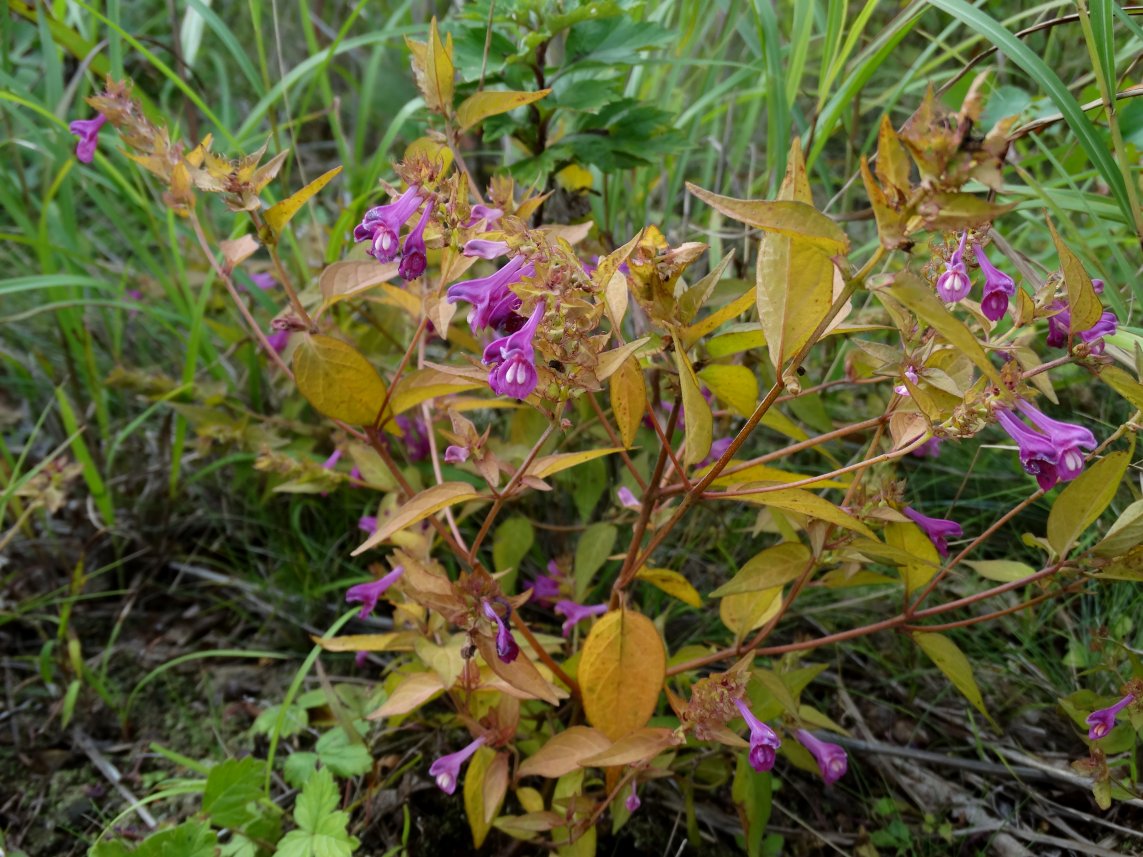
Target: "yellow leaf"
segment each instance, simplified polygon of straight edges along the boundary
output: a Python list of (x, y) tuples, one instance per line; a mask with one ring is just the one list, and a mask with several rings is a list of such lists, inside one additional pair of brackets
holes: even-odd
[(759, 324), (755, 323), (745, 323), (731, 326), (727, 331), (712, 338), (706, 342), (706, 351), (711, 358), (717, 359), (746, 351), (766, 344), (765, 336)]
[(394, 389), (386, 417), (388, 421), (392, 416), (403, 413), (427, 400), (486, 387), (488, 381), (482, 372), (477, 378), (442, 371), (432, 367), (425, 367), (410, 372), (401, 378)]
[(763, 550), (747, 561), (733, 578), (712, 592), (709, 597), (717, 598), (766, 590), (778, 589), (801, 576), (812, 559), (810, 551), (801, 543), (787, 542)]
[(518, 777), (536, 775), (548, 778), (557, 778), (578, 768), (582, 759), (601, 753), (611, 746), (611, 741), (598, 730), (584, 726), (572, 726), (564, 731), (553, 736), (534, 754), (522, 762), (518, 769)]
[(1109, 454), (1098, 461), (1065, 487), (1055, 501), (1049, 514), (1047, 529), (1048, 542), (1061, 558), (1065, 556), (1078, 537), (1102, 514), (1118, 491), (1131, 456), (1126, 450)]
[(583, 647), (578, 668), (578, 676), (585, 713), (589, 722), (613, 742), (645, 725), (654, 712), (665, 676), (666, 662), (665, 648), (657, 630), (649, 619), (628, 609), (620, 609), (606, 614), (593, 626)]
[(1099, 368), (1098, 377), (1110, 386), (1136, 408), (1143, 409), (1143, 384), (1131, 377), (1129, 373), (1117, 366), (1109, 365)]
[(864, 186), (875, 216), (879, 238), (883, 246), (889, 249), (896, 249), (907, 242), (905, 231), (905, 217), (891, 206), (879, 184), (875, 181), (866, 157), (862, 156), (860, 166)]
[(678, 302), (679, 318), (685, 323), (690, 323), (709, 297), (722, 278), (723, 273), (735, 256), (735, 252), (732, 248), (713, 269), (697, 283), (680, 296)]
[(463, 789), (465, 809), (476, 850), (481, 847), (491, 828), (491, 819), (498, 815), (507, 787), (507, 756), (483, 745), (477, 751), (467, 765)]
[(753, 372), (745, 366), (729, 364), (711, 364), (699, 371), (698, 375), (714, 395), (718, 399), (740, 415), (747, 418), (754, 410), (758, 399), (758, 382)]
[(823, 498), (802, 489), (784, 488), (757, 494), (738, 494), (728, 499), (773, 507), (829, 522), (876, 540), (876, 536), (866, 525)]
[(612, 411), (625, 447), (630, 448), (633, 444), (638, 430), (641, 424), (646, 406), (646, 393), (644, 379), (637, 360), (633, 357), (629, 357), (610, 379), (609, 390)]
[(884, 527), (885, 542), (890, 546), (894, 547), (917, 559), (917, 562), (911, 562), (900, 566), (900, 572), (904, 581), (907, 595), (911, 595), (931, 580), (935, 573), (940, 561), (939, 555), (932, 542), (917, 525), (911, 522), (891, 522)]
[(478, 92), (467, 98), (457, 109), (456, 117), (462, 131), (467, 130), (488, 117), (505, 113), (544, 98), (552, 89), (544, 89), (537, 91), (488, 91)]
[(720, 618), (724, 625), (734, 633), (738, 639), (767, 622), (777, 613), (781, 606), (781, 586), (771, 589), (726, 596), (720, 600), (719, 609)]
[(580, 765), (586, 767), (614, 767), (639, 763), (653, 758), (669, 748), (681, 742), (672, 729), (660, 727), (645, 727), (633, 731), (618, 740), (606, 750), (580, 760)]
[(593, 176), (590, 170), (576, 163), (572, 163), (555, 173), (554, 178), (559, 187), (566, 191), (574, 193), (590, 189), (593, 185)]
[(506, 683), (527, 698), (540, 699), (557, 706), (561, 697), (566, 697), (566, 693), (557, 690), (540, 672), (532, 661), (521, 651), (513, 661), (505, 663), (498, 657), (493, 638), (480, 634), (475, 636), (475, 641), (482, 658), (491, 670)]
[(676, 366), (678, 371), (685, 414), (685, 463), (690, 466), (702, 461), (709, 453), (713, 437), (713, 419), (709, 405), (702, 393), (693, 369), (680, 344), (676, 340), (674, 352)]
[(370, 425), (376, 417), (386, 392), (384, 383), (369, 361), (351, 345), (327, 335), (303, 335), (293, 355), (292, 364), (297, 388), (316, 410), (330, 418), (357, 425)]
[(978, 711), (991, 721), (991, 717), (985, 708), (982, 696), (975, 680), (970, 663), (967, 658), (951, 639), (937, 633), (914, 633), (912, 637), (925, 653)]
[(756, 268), (757, 290), (756, 294), (759, 317), (773, 364), (778, 369), (803, 346), (827, 314), (832, 304), (835, 267), (829, 256), (815, 245), (784, 234), (767, 234), (761, 239)]
[(619, 448), (604, 448), (570, 453), (558, 453), (537, 458), (528, 469), (527, 475), (543, 479), (562, 471), (572, 468), (591, 460), (621, 451)]
[(690, 348), (705, 335), (715, 330), (726, 322), (743, 314), (755, 304), (757, 290), (755, 286), (750, 286), (746, 292), (725, 306), (713, 312), (698, 322), (686, 328), (683, 332), (682, 339), (684, 347)]
[(405, 160), (422, 159), (437, 163), (443, 175), (453, 163), (453, 155), (448, 146), (437, 140), (427, 137), (420, 137), (408, 144), (404, 153)]
[(883, 114), (879, 129), (877, 157), (877, 175), (882, 184), (903, 196), (910, 190), (910, 176), (911, 168), (908, 156), (887, 114)]
[[(791, 483), (813, 478), (813, 474), (805, 474), (786, 471), (759, 464), (742, 467), (742, 460), (730, 459), (725, 472), (711, 483), (713, 487), (724, 487), (759, 482)], [(848, 487), (848, 481), (829, 479), (821, 479), (813, 483), (813, 488), (817, 489), (831, 487)], [(704, 476), (713, 464), (695, 473), (696, 477)]]
[(717, 210), (736, 220), (770, 232), (796, 238), (817, 248), (828, 256), (840, 255), (849, 251), (849, 240), (844, 231), (830, 218), (805, 202), (792, 200), (756, 201), (731, 198), (712, 193), (689, 182), (685, 185), (689, 191)]
[(475, 499), (480, 495), (466, 482), (447, 482), (432, 487), (416, 495), (401, 505), (393, 516), (383, 522), (371, 536), (350, 554), (356, 556), (382, 543), (395, 533), (447, 507)]
[(275, 238), (280, 235), (282, 230), (306, 202), (341, 172), (343, 166), (339, 165), (320, 176), (290, 196), (270, 207), (264, 215), (265, 222)]
[(680, 574), (672, 570), (660, 568), (642, 568), (637, 572), (636, 577), (641, 580), (647, 582), (671, 596), (691, 606), (698, 608), (702, 606), (702, 599), (700, 595), (690, 582)]
[(1143, 543), (1143, 500), (1137, 500), (1126, 508), (1094, 549), (1095, 554), (1102, 557), (1116, 557)]
[(1049, 217), (1048, 225), (1059, 256), (1061, 272), (1068, 292), (1068, 308), (1071, 314), (1070, 321), (1070, 333), (1074, 335), (1087, 330), (1097, 323), (1103, 310), (1099, 297), (1095, 292), (1091, 279), (1078, 258), (1062, 240)]
[(369, 652), (392, 651), (412, 651), (416, 640), (420, 636), (410, 632), (391, 632), (378, 634), (348, 635), (329, 638), (313, 636), (312, 641), (327, 651), (336, 652), (365, 651)]
[(1036, 572), (1031, 567), (1021, 562), (1006, 560), (992, 560), (988, 561), (964, 561), (965, 564), (971, 567), (984, 578), (995, 581), (1005, 583), (1022, 579)]
[(601, 353), (598, 359), (598, 364), (595, 371), (596, 376), (600, 381), (605, 380), (617, 371), (623, 363), (627, 361), (638, 349), (648, 341), (650, 337), (643, 337)]
[(354, 296), (397, 277), (398, 273), (398, 262), (382, 263), (370, 261), (340, 261), (327, 266), (322, 272), (319, 278), (319, 289), (327, 307), (343, 299)]
[(913, 312), (916, 316), (934, 329), (948, 342), (966, 356), (998, 386), (1004, 388), (1004, 382), (976, 338), (963, 323), (951, 313), (928, 285), (909, 272), (902, 272), (894, 278), (891, 295)]
[(799, 137), (795, 136), (791, 141), (787, 157), (786, 171), (779, 189), (778, 198), (782, 200), (790, 200), (812, 205), (813, 201), (805, 165), (804, 154)]
[(410, 673), (393, 689), (385, 703), (369, 715), (368, 719), (373, 720), (405, 714), (415, 710), (445, 690), (438, 675), (432, 672)]

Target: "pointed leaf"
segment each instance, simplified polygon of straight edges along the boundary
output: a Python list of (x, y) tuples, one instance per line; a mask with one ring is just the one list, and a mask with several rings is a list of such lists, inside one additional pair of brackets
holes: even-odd
[(611, 407), (619, 432), (625, 447), (630, 448), (633, 444), (646, 408), (646, 392), (643, 374), (635, 357), (629, 357), (610, 379), (609, 392)]
[(836, 269), (829, 255), (813, 244), (782, 234), (767, 234), (760, 242), (756, 268), (757, 302), (760, 322), (765, 335), (772, 363), (778, 369), (803, 346), (827, 314), (832, 304)]
[(657, 727), (646, 727), (635, 730), (621, 738), (608, 748), (580, 761), (581, 767), (615, 767), (639, 763), (652, 759), (669, 748), (678, 745), (679, 740), (672, 729)]
[(383, 522), (369, 538), (350, 554), (356, 556), (384, 542), (393, 534), (447, 507), (475, 499), (480, 496), (470, 484), (462, 482), (448, 482), (432, 487), (421, 492), (400, 506), (393, 516)]
[(682, 575), (670, 569), (658, 568), (642, 568), (636, 573), (636, 578), (652, 585), (671, 596), (693, 607), (698, 608), (702, 606), (702, 598), (692, 584)]
[(279, 236), (284, 228), (305, 203), (342, 171), (342, 166), (339, 165), (320, 176), (287, 198), (275, 204), (267, 210), (264, 216), (266, 224), (270, 229), (274, 237)]
[(642, 338), (629, 342), (600, 354), (595, 372), (596, 377), (600, 380), (605, 380), (613, 374), (640, 348), (649, 341), (649, 337)]
[(810, 550), (798, 542), (787, 542), (763, 550), (746, 562), (732, 579), (709, 594), (713, 598), (779, 588), (801, 576), (812, 558)]
[(666, 654), (659, 632), (645, 616), (627, 609), (619, 609), (605, 614), (592, 628), (582, 650), (578, 670), (578, 676), (585, 713), (589, 722), (610, 739), (614, 741), (644, 726), (655, 710), (665, 676)]
[(1076, 540), (1105, 510), (1118, 491), (1131, 456), (1127, 451), (1119, 451), (1105, 456), (1067, 485), (1056, 499), (1049, 514), (1047, 529), (1048, 544), (1063, 558)]
[(1068, 308), (1070, 312), (1070, 333), (1074, 335), (1087, 330), (1098, 322), (1103, 310), (1100, 300), (1094, 289), (1091, 279), (1079, 259), (1061, 239), (1049, 218), (1048, 225), (1059, 256), (1060, 268), (1068, 294)]
[(461, 131), (466, 131), (488, 117), (505, 113), (543, 98), (551, 92), (551, 88), (534, 91), (489, 91), (477, 92), (463, 101), (457, 109), (456, 115)]
[(528, 476), (544, 479), (555, 474), (575, 467), (588, 461), (619, 452), (620, 448), (605, 448), (569, 453), (558, 453), (540, 457), (533, 461), (526, 472)]
[(716, 398), (743, 417), (748, 417), (754, 410), (758, 400), (758, 382), (754, 372), (745, 366), (733, 364), (711, 364), (698, 371), (698, 376), (710, 390)]
[(849, 251), (849, 241), (844, 231), (830, 218), (805, 202), (785, 200), (772, 201), (735, 199), (712, 193), (689, 182), (685, 185), (689, 191), (717, 210), (738, 221), (771, 232), (795, 238), (813, 246), (828, 256), (840, 255)]
[(934, 663), (975, 708), (991, 722), (992, 718), (987, 711), (978, 686), (975, 680), (969, 660), (950, 638), (938, 633), (918, 633), (912, 635), (914, 640)]
[(611, 746), (611, 741), (598, 730), (584, 726), (572, 726), (551, 738), (534, 754), (525, 760), (519, 767), (517, 773), (519, 777), (535, 775), (550, 778), (558, 778), (578, 768), (582, 759), (601, 753)]
[(709, 405), (702, 393), (693, 369), (681, 346), (676, 342), (674, 353), (676, 366), (678, 371), (685, 414), (685, 449), (684, 460), (687, 465), (691, 466), (703, 460), (709, 453), (713, 437), (713, 419)]

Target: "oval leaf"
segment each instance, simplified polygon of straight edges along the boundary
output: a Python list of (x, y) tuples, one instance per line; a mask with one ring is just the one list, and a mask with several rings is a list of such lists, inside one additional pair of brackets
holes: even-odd
[(462, 131), (469, 129), (488, 117), (505, 113), (543, 98), (551, 92), (551, 88), (534, 91), (488, 91), (478, 92), (467, 98), (457, 109), (456, 115)]
[(580, 765), (586, 767), (612, 767), (633, 764), (651, 759), (670, 747), (678, 745), (679, 741), (673, 730), (666, 728), (640, 728), (625, 736), (603, 751), (581, 760)]
[(1048, 544), (1063, 558), (1077, 538), (1098, 518), (1111, 502), (1119, 488), (1130, 457), (1128, 452), (1120, 451), (1108, 455), (1093, 465), (1065, 487), (1055, 501), (1049, 514), (1047, 529)]
[(652, 585), (671, 596), (689, 605), (697, 608), (702, 606), (702, 599), (700, 595), (690, 582), (682, 575), (672, 570), (661, 568), (642, 568), (637, 572), (636, 577)]
[(913, 638), (925, 653), (978, 711), (991, 721), (991, 718), (986, 709), (980, 691), (973, 675), (971, 665), (967, 658), (951, 639), (938, 633), (913, 633)]
[(747, 561), (733, 578), (712, 592), (710, 597), (717, 598), (738, 594), (778, 588), (794, 580), (802, 574), (812, 557), (808, 548), (798, 542), (787, 542), (763, 550)]
[(363, 355), (352, 346), (338, 339), (318, 334), (303, 336), (293, 355), (292, 365), (298, 389), (316, 410), (330, 418), (357, 425), (369, 425), (375, 419), (385, 395), (385, 385), (375, 369)]
[(445, 689), (438, 675), (433, 672), (411, 673), (400, 682), (392, 692), (386, 702), (368, 716), (369, 721), (387, 717), (405, 714), (415, 710)]
[(719, 400), (743, 417), (747, 417), (754, 411), (758, 398), (758, 384), (756, 376), (749, 368), (741, 365), (717, 364), (707, 366), (698, 372), (698, 376)]
[(536, 753), (527, 759), (518, 768), (518, 777), (534, 775), (550, 778), (557, 778), (579, 767), (582, 759), (601, 753), (611, 746), (611, 742), (602, 733), (590, 727), (582, 726), (572, 726), (548, 740)]
[(638, 430), (642, 422), (643, 414), (646, 407), (646, 392), (644, 380), (637, 361), (634, 357), (629, 357), (610, 379), (609, 390), (612, 411), (625, 447), (630, 448), (633, 444)]
[(585, 713), (589, 722), (610, 739), (614, 741), (644, 726), (654, 712), (665, 676), (666, 662), (665, 648), (657, 630), (647, 617), (626, 609), (608, 612), (594, 625), (584, 645), (578, 669), (578, 676)]

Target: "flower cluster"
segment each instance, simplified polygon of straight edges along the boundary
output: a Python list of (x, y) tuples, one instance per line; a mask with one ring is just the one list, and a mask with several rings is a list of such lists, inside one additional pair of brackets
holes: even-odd
[(1021, 464), (1026, 472), (1035, 476), (1041, 489), (1047, 491), (1059, 481), (1070, 481), (1082, 472), (1085, 458), (1082, 450), (1093, 450), (1097, 444), (1095, 437), (1089, 430), (1080, 426), (1054, 420), (1046, 416), (1028, 401), (1019, 399), (1016, 407), (1034, 424), (1032, 428), (1009, 409), (1002, 407), (995, 408), (996, 419), (1018, 446)]
[[(423, 194), (420, 186), (412, 185), (395, 201), (369, 209), (360, 224), (355, 227), (353, 235), (356, 242), (369, 241), (371, 246), (366, 252), (380, 262), (390, 262), (400, 257), (398, 273), (407, 281), (415, 280), (423, 274), (427, 263), (424, 233), (435, 208), (432, 197)], [(400, 239), (400, 231), (423, 203), (425, 208), (415, 227), (406, 234), (403, 244)]]
[[(992, 322), (998, 322), (1007, 313), (1011, 297), (1016, 293), (1016, 285), (1012, 277), (996, 268), (987, 257), (981, 244), (974, 241), (973, 248), (976, 261), (985, 277), (980, 305), (982, 313)], [(966, 231), (961, 233), (958, 245), (945, 264), (945, 270), (936, 281), (937, 294), (947, 303), (955, 303), (967, 298), (971, 291), (972, 286), (964, 256), (968, 235)]]

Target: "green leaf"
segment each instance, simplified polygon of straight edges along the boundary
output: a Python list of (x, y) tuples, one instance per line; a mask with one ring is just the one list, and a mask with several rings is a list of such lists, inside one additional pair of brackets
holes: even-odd
[(594, 458), (572, 470), (564, 471), (557, 476), (557, 481), (565, 490), (569, 490), (576, 507), (580, 520), (586, 522), (591, 520), (592, 513), (608, 486), (608, 468), (603, 458)]
[(1019, 580), (1027, 577), (1035, 573), (1034, 569), (1024, 563), (1008, 560), (990, 560), (986, 561), (964, 561), (964, 563), (972, 568), (984, 578), (1003, 583)]
[(342, 166), (339, 165), (320, 176), (290, 196), (280, 201), (267, 210), (264, 216), (266, 224), (276, 238), (305, 203), (342, 171)]
[(1123, 177), (1101, 134), (1087, 117), (1079, 103), (1059, 77), (1032, 48), (1022, 42), (991, 16), (961, 0), (930, 0), (929, 5), (941, 9), (966, 24), (973, 32), (983, 35), (1044, 89), (1065, 118), (1073, 134), (1111, 191), (1129, 223), (1133, 221), (1133, 211)]
[(310, 752), (294, 752), (287, 757), (283, 766), (283, 774), (287, 783), (291, 786), (298, 789), (302, 788), (310, 778), (317, 770), (318, 758), (316, 753)]
[(209, 772), (203, 797), (203, 812), (209, 816), (213, 825), (220, 828), (241, 827), (253, 814), (248, 806), (261, 796), (266, 763), (252, 757), (241, 759), (229, 759), (214, 766)]
[(215, 857), (217, 845), (217, 836), (204, 821), (189, 820), (173, 828), (152, 834), (134, 851), (128, 851), (121, 843), (103, 843), (91, 852), (92, 857), (119, 857), (129, 854), (133, 857)]
[(705, 367), (697, 373), (716, 398), (743, 417), (748, 417), (754, 410), (758, 400), (758, 382), (756, 376), (748, 367), (734, 364), (713, 364)]
[(591, 583), (593, 575), (601, 568), (613, 550), (618, 536), (618, 529), (609, 523), (594, 523), (584, 531), (577, 544), (574, 563), (574, 573), (576, 584), (576, 596), (578, 601), (585, 595)]
[(702, 393), (693, 369), (683, 350), (681, 343), (676, 338), (674, 354), (681, 390), (681, 397), (686, 416), (685, 429), (685, 451), (684, 460), (687, 465), (693, 465), (705, 458), (709, 453), (713, 437), (713, 417), (708, 403)]
[(918, 633), (912, 635), (914, 640), (926, 654), (977, 710), (992, 722), (992, 719), (985, 708), (982, 696), (973, 675), (971, 666), (967, 658), (951, 639), (939, 633)]
[(735, 774), (732, 786), (732, 799), (745, 817), (745, 830), (746, 852), (749, 857), (761, 857), (763, 837), (772, 812), (772, 775), (770, 771), (755, 772), (749, 764), (745, 753), (738, 753)]
[[(303, 708), (296, 705), (289, 705), (278, 737), (287, 737), (298, 734), (307, 728), (309, 724), (308, 712)], [(256, 719), (252, 727), (253, 731), (257, 734), (269, 735), (276, 729), (281, 711), (281, 705), (273, 705), (264, 710)]]
[(710, 597), (717, 598), (731, 595), (764, 590), (784, 585), (798, 578), (803, 572), (811, 557), (810, 550), (798, 542), (787, 542), (763, 550), (746, 562), (731, 580), (711, 592)]
[(515, 516), (504, 520), (498, 525), (493, 535), (493, 556), (494, 570), (499, 573), (511, 568), (510, 573), (500, 580), (501, 585), (505, 592), (510, 594), (514, 592), (520, 564), (534, 543), (535, 536), (533, 527), (528, 519), (520, 516)]
[(1143, 385), (1122, 368), (1112, 365), (1107, 365), (1100, 369), (1098, 375), (1100, 379), (1110, 386), (1136, 408), (1143, 409)]
[(339, 795), (331, 773), (328, 768), (321, 768), (309, 778), (295, 804), (294, 817), (298, 829), (290, 831), (279, 843), (274, 857), (349, 857), (360, 844), (357, 838), (348, 834), (349, 813), (335, 809), (339, 803)]
[(1143, 500), (1138, 500), (1127, 507), (1094, 549), (1095, 554), (1102, 557), (1116, 557), (1143, 543)]
[(315, 748), (321, 762), (337, 776), (346, 778), (364, 774), (371, 770), (373, 762), (371, 755), (362, 742), (352, 740), (344, 728), (339, 726), (329, 730), (318, 739)]
[(1068, 484), (1056, 499), (1049, 514), (1047, 529), (1048, 543), (1060, 557), (1064, 557), (1077, 538), (1098, 518), (1111, 502), (1119, 488), (1130, 459), (1129, 452), (1120, 451), (1108, 455), (1083, 472), (1075, 480)]
[(916, 524), (911, 522), (890, 522), (884, 529), (884, 537), (886, 544), (907, 554), (915, 560), (900, 566), (900, 572), (905, 583), (906, 595), (910, 596), (929, 581), (935, 574), (941, 558), (932, 542)]

